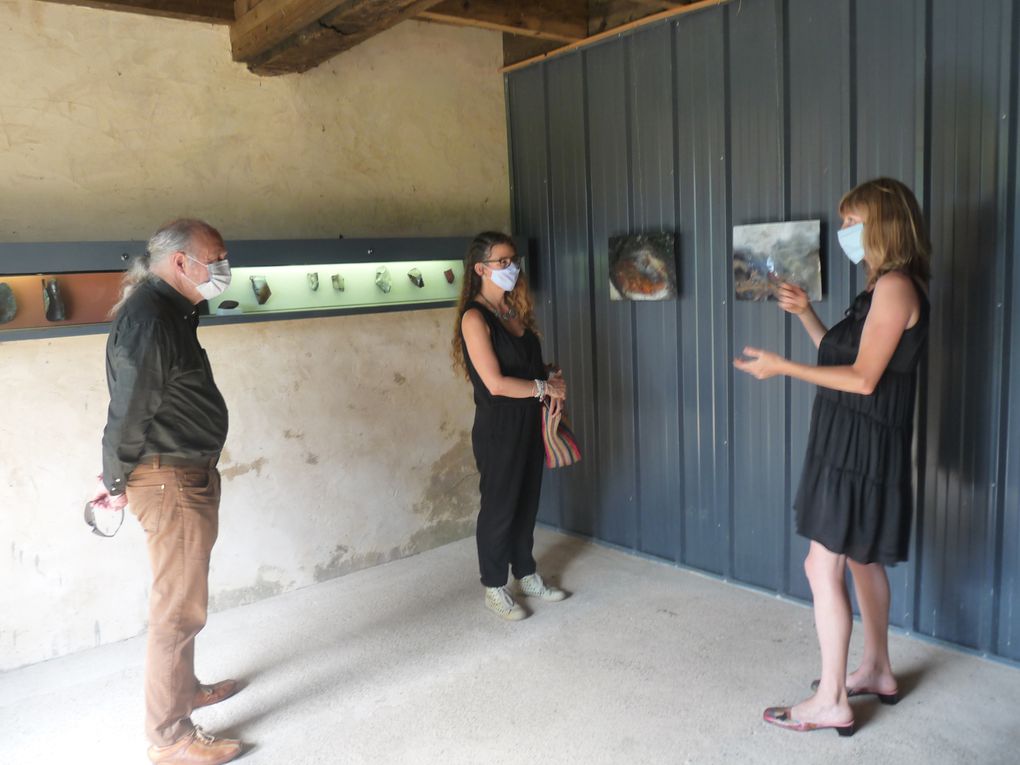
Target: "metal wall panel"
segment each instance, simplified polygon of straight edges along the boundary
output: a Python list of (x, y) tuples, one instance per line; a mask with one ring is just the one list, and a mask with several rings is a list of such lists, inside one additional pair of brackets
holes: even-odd
[[(637, 447), (640, 481), (639, 488), (640, 550), (674, 561), (680, 558), (682, 516), (674, 511), (681, 504), (681, 467), (679, 349), (680, 328), (676, 301), (634, 303), (634, 364), (641, 371), (636, 380), (637, 423)], [(671, 60), (671, 34), (668, 25), (658, 25), (628, 40), (630, 83), (628, 104), (633, 198), (633, 233), (655, 233), (676, 231), (672, 67), (662, 64)]]
[[(1011, 147), (1012, 209), (1007, 230), (1012, 240), (1012, 258), (1009, 262), (1007, 285), (1011, 285), (1005, 301), (1005, 314), (1008, 318), (1008, 330), (1003, 340), (1003, 356), (1008, 365), (1008, 383), (1004, 388), (1007, 402), (1005, 422), (1006, 426), (1004, 453), (1002, 519), (999, 541), (999, 567), (996, 653), (1020, 661), (1020, 348), (1020, 265), (1017, 261), (1020, 257), (1020, 138), (1014, 128)], [(1013, 73), (1011, 122), (1015, 126), (1020, 115), (1020, 13), (1014, 7), (1012, 57), (1008, 70)]]
[[(581, 378), (590, 369), (581, 417), (597, 439), (583, 482), (555, 488), (545, 519), (575, 529), (587, 526), (599, 538), (795, 596), (810, 596), (800, 566), (807, 542), (793, 534), (792, 503), (800, 472), (813, 392), (809, 386), (782, 380), (759, 382), (734, 374), (729, 359), (745, 345), (761, 346), (809, 362), (816, 354), (797, 322), (774, 307), (732, 301), (731, 225), (777, 220), (821, 219), (824, 298), (815, 310), (831, 326), (865, 281), (837, 249), (838, 199), (851, 184), (884, 173), (908, 182), (925, 205), (934, 245), (930, 352), (921, 373), (917, 430), (920, 502), (911, 562), (890, 570), (894, 624), (1017, 660), (1020, 654), (1020, 354), (1012, 350), (1020, 341), (1020, 150), (1016, 133), (1020, 95), (1020, 21), (1015, 0), (743, 0), (621, 36), (565, 61), (541, 63), (507, 77), (516, 227), (538, 248), (536, 283), (547, 328)], [(607, 243), (613, 234), (660, 230), (680, 233), (680, 298), (670, 305), (612, 303), (607, 299)], [(584, 499), (562, 519), (559, 510), (575, 493)], [(549, 194), (543, 180), (563, 183)]]
[(562, 527), (572, 531), (588, 534), (593, 532), (592, 491), (596, 465), (592, 350), (588, 195), (583, 56), (579, 53), (553, 61), (547, 69), (547, 115), (549, 135), (549, 179), (552, 234), (551, 253), (555, 271), (553, 292), (556, 312), (556, 326), (547, 328), (547, 334), (555, 334), (556, 356), (546, 356), (562, 367), (567, 382), (569, 411), (582, 454), (589, 455), (576, 468), (558, 473)]
[(630, 155), (627, 111), (619, 106), (627, 101), (628, 81), (627, 45), (598, 46), (586, 53), (593, 269), (592, 287), (595, 335), (598, 350), (596, 360), (597, 399), (596, 414), (598, 457), (594, 499), (596, 537), (635, 550), (638, 546), (636, 411), (633, 353), (633, 305), (629, 302), (609, 300), (608, 241), (611, 236), (631, 231)]
[(997, 221), (1005, 221), (1007, 195), (998, 168), (1007, 161), (1001, 124), (1010, 107), (1003, 83), (1011, 80), (1002, 60), (1009, 47), (1009, 0), (980, 0), (964, 5), (951, 0), (940, 0), (932, 5), (931, 231), (937, 279), (932, 281), (933, 325), (929, 356), (929, 378), (935, 382), (929, 397), (926, 490), (920, 561), (922, 571), (917, 626), (927, 634), (983, 650), (992, 650), (993, 591), (998, 503), (996, 480), (999, 451), (999, 403), (1003, 377), (1001, 343), (1004, 301), (1003, 280), (1008, 247)]
[[(747, 3), (724, 9), (729, 18), (729, 112), (731, 165), (730, 184), (732, 224), (739, 225), (786, 219), (784, 179), (784, 86), (781, 68), (782, 2), (775, 1)], [(786, 384), (779, 377), (763, 382), (731, 371), (733, 396), (733, 559), (732, 574), (739, 580), (774, 590), (782, 588), (789, 495), (786, 478), (787, 428)], [(731, 316), (734, 352), (739, 354), (746, 345), (786, 355), (787, 320), (772, 306), (733, 300)]]
[(732, 351), (728, 324), (731, 272), (728, 249), (729, 225), (726, 190), (727, 178), (725, 51), (722, 45), (724, 16), (720, 13), (694, 15), (688, 22), (674, 24), (677, 103), (678, 226), (680, 235), (681, 347), (682, 358), (683, 488), (683, 562), (719, 574), (730, 575), (730, 415), (729, 386)]

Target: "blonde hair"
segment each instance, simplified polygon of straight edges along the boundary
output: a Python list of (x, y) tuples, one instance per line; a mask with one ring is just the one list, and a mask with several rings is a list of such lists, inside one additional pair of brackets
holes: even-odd
[(872, 287), (883, 274), (893, 271), (900, 271), (926, 285), (930, 279), (930, 258), (931, 246), (918, 202), (909, 188), (897, 180), (882, 177), (862, 183), (845, 194), (839, 203), (839, 212), (844, 216), (851, 213), (859, 215), (864, 223), (862, 242), (866, 253), (871, 256), (868, 287)]
[[(483, 279), (475, 272), (474, 265), (491, 258), (491, 252), (494, 246), (502, 244), (510, 247), (516, 257), (517, 251), (512, 238), (500, 232), (486, 231), (477, 235), (472, 241), (465, 256), (463, 281), (457, 309), (451, 351), (454, 371), (469, 377), (463, 351), (461, 324), (463, 316), (469, 305), (480, 292)], [(525, 275), (522, 271), (513, 290), (506, 294), (506, 302), (517, 314), (526, 328), (538, 334), (534, 314), (534, 304)]]

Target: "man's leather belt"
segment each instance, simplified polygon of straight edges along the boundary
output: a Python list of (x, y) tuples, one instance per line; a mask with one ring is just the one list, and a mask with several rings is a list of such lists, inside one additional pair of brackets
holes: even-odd
[(180, 467), (190, 467), (211, 468), (215, 467), (219, 459), (219, 454), (206, 456), (184, 457), (172, 455), (150, 455), (143, 458), (142, 464), (149, 466), (155, 469), (165, 466)]

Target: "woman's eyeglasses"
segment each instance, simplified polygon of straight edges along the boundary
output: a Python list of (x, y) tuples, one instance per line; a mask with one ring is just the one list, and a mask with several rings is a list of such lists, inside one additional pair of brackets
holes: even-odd
[(501, 270), (508, 268), (512, 264), (519, 264), (519, 257), (515, 255), (512, 257), (507, 257), (496, 259), (490, 259), (479, 261), (484, 264), (498, 264), (498, 269)]

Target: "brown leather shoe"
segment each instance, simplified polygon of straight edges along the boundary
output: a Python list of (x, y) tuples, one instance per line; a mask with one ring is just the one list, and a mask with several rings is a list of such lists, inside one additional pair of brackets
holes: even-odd
[(171, 745), (162, 747), (151, 746), (148, 751), (149, 758), (153, 763), (181, 765), (220, 765), (236, 758), (242, 751), (242, 745), (239, 740), (216, 738), (203, 732), (197, 725), (191, 733)]
[(218, 703), (236, 694), (242, 687), (238, 680), (233, 679), (229, 679), (210, 685), (199, 684), (195, 694), (192, 709), (196, 709)]

